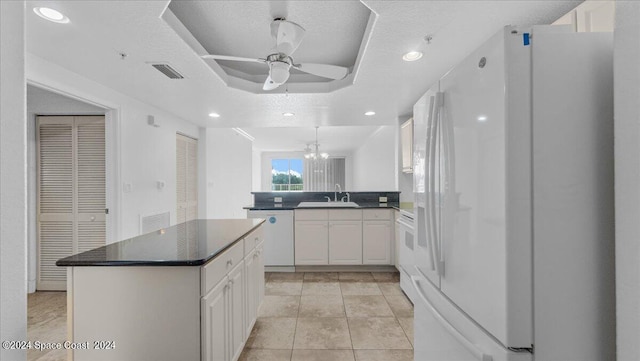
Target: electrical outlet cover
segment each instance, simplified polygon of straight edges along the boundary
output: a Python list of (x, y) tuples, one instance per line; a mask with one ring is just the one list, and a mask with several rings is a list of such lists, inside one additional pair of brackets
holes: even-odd
[(387, 198), (386, 196), (384, 197), (379, 197), (379, 202), (381, 203), (385, 203), (387, 202)]

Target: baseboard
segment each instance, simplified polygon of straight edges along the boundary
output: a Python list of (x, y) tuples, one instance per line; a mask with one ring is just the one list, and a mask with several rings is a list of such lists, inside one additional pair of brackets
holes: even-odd
[(296, 272), (296, 267), (292, 266), (265, 266), (265, 272)]
[(311, 266), (295, 266), (295, 272), (398, 272), (395, 266), (391, 265), (346, 265), (342, 266), (338, 265), (315, 265)]

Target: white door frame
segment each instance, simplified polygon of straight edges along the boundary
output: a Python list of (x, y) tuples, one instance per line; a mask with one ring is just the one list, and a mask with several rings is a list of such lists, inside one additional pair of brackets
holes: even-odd
[[(120, 146), (121, 142), (120, 133), (121, 111), (120, 106), (104, 100), (95, 98), (87, 94), (81, 95), (68, 92), (33, 79), (27, 78), (27, 84), (86, 103), (105, 109), (105, 131), (106, 191), (105, 195), (106, 199), (106, 206), (109, 210), (106, 220), (106, 243), (109, 244), (120, 240), (121, 236), (121, 186), (121, 155)], [(29, 209), (29, 213), (37, 211)], [(35, 257), (35, 255), (29, 255), (29, 258)], [(35, 227), (35, 224), (28, 226)]]

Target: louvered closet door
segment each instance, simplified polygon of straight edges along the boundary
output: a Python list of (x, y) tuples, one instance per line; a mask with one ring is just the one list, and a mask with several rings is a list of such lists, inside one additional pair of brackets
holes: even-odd
[(57, 116), (37, 118), (38, 172), (38, 266), (37, 289), (42, 290), (66, 290), (66, 268), (54, 266), (57, 260), (66, 256), (105, 245), (105, 143), (104, 116), (77, 117)]
[(104, 116), (94, 117), (87, 116), (83, 117), (76, 117), (77, 141), (77, 230), (77, 252), (84, 252), (104, 245), (106, 237), (105, 192), (106, 187), (105, 180), (105, 137)]
[(181, 223), (190, 220), (197, 219), (198, 204), (197, 197), (197, 140), (178, 134), (177, 133), (176, 142), (177, 204), (177, 223)]

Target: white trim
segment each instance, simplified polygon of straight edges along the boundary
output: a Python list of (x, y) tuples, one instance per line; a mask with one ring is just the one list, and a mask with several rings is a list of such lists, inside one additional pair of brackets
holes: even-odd
[(255, 137), (254, 137), (247, 132), (243, 130), (240, 128), (232, 128), (232, 130), (233, 130), (240, 135), (253, 142), (255, 139)]

